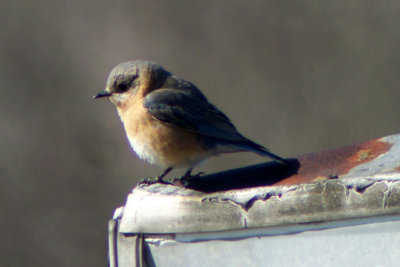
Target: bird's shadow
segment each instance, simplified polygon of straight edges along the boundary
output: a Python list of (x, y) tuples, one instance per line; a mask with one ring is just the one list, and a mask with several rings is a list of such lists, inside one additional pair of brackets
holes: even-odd
[(250, 166), (215, 173), (206, 175), (197, 175), (188, 179), (184, 179), (179, 181), (184, 187), (206, 193), (230, 190), (272, 185), (293, 175), (296, 174), (300, 166), (300, 162), (296, 159), (285, 159), (286, 165), (276, 162), (268, 162)]

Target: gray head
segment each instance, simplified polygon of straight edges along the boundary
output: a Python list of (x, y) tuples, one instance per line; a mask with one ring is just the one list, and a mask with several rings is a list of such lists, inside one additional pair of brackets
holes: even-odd
[(160, 66), (160, 65), (154, 62), (141, 60), (136, 60), (122, 63), (116, 66), (110, 73), (107, 80), (106, 89), (95, 96), (93, 98), (109, 97), (114, 104), (119, 105), (127, 101), (132, 96), (139, 94), (143, 96), (160, 87), (161, 87), (164, 82), (171, 74)]

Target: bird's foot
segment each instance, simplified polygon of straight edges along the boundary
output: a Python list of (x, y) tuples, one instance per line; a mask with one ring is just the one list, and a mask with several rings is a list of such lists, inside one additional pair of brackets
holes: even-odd
[(196, 179), (206, 174), (204, 172), (200, 172), (196, 174), (192, 175), (191, 170), (187, 172), (180, 178), (179, 177), (180, 182), (184, 185), (187, 185), (192, 183), (196, 181)]
[(171, 182), (162, 180), (164, 178), (159, 176), (157, 177), (147, 177), (142, 179), (139, 183), (139, 185), (150, 185), (158, 183), (163, 184), (171, 184)]
[(164, 181), (163, 178), (174, 168), (172, 167), (168, 167), (163, 173), (156, 177), (152, 178), (147, 177), (147, 178), (142, 179), (139, 183), (139, 185), (149, 185), (157, 183), (164, 184), (172, 184), (172, 183), (168, 181)]

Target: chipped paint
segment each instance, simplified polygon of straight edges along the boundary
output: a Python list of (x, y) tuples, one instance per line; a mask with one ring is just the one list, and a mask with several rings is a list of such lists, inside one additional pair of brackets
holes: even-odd
[(297, 174), (282, 180), (276, 183), (277, 185), (307, 183), (315, 181), (320, 181), (325, 179), (329, 179), (329, 177), (336, 176), (340, 177), (350, 172), (354, 168), (365, 164), (390, 151), (392, 144), (381, 139), (376, 139), (361, 144), (349, 146), (328, 151), (319, 152), (313, 153), (299, 157), (300, 167)]

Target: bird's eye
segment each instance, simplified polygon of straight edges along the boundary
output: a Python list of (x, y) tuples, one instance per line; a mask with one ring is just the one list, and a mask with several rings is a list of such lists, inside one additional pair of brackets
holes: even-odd
[(117, 86), (119, 92), (124, 92), (128, 90), (128, 85), (125, 83), (121, 83), (117, 85)]

